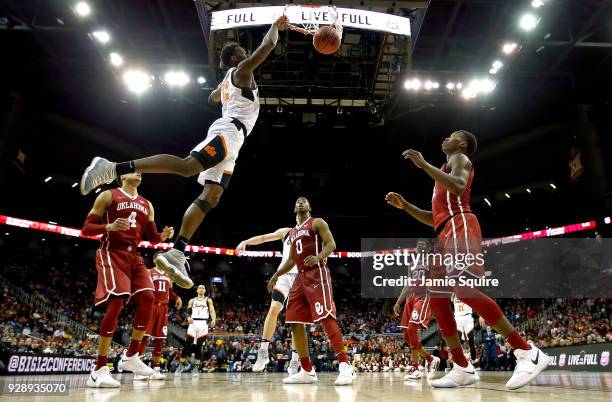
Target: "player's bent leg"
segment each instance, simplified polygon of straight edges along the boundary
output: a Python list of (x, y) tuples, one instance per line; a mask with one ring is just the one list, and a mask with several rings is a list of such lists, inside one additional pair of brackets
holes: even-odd
[(113, 388), (120, 387), (120, 383), (113, 378), (107, 365), (108, 361), (108, 353), (112, 340), (112, 336), (116, 327), (117, 320), (124, 304), (124, 299), (111, 296), (106, 303), (106, 312), (100, 324), (100, 331), (97, 362), (95, 367), (88, 378), (86, 385), (90, 387), (98, 388), (103, 387)]
[(356, 376), (355, 371), (348, 361), (348, 357), (344, 351), (344, 343), (340, 329), (335, 318), (329, 316), (320, 321), (327, 335), (338, 360), (340, 362), (339, 367), (339, 374), (334, 383), (336, 385), (347, 385), (351, 384)]
[(122, 357), (122, 362), (124, 370), (132, 371), (134, 374), (149, 377), (154, 373), (154, 370), (145, 364), (139, 357), (138, 350), (146, 329), (149, 320), (151, 316), (151, 312), (155, 298), (154, 294), (152, 290), (144, 290), (133, 295), (132, 302), (138, 306), (133, 321), (133, 326), (132, 337), (127, 349)]
[(272, 301), (264, 323), (264, 327), (261, 341), (257, 356), (257, 360), (252, 369), (253, 372), (262, 372), (267, 366), (269, 362), (269, 344), (276, 327), (278, 315), (282, 309), (282, 302), (277, 301), (280, 299), (284, 301), (284, 295), (275, 289), (272, 295), (273, 300)]
[(455, 319), (450, 307), (450, 297), (443, 297), (440, 296), (431, 298), (430, 304), (433, 314), (438, 320), (440, 331), (448, 346), (455, 363), (449, 373), (438, 379), (431, 381), (431, 385), (436, 388), (451, 388), (471, 385), (479, 381), (479, 377), (471, 363), (468, 362), (463, 353), (457, 330)]
[(193, 282), (187, 273), (186, 260), (184, 253), (186, 246), (206, 216), (213, 208), (217, 206), (225, 188), (222, 185), (214, 183), (206, 183), (202, 193), (188, 208), (184, 214), (179, 235), (171, 250), (161, 253), (155, 257), (155, 263), (158, 268), (168, 273), (170, 277), (178, 286), (189, 289), (193, 286)]
[(298, 323), (292, 323), (292, 336), (294, 340), (297, 351), (299, 355), (301, 368), (298, 372), (283, 379), (283, 383), (288, 384), (312, 384), (318, 381), (316, 373), (312, 365), (308, 352), (308, 343), (305, 325)]

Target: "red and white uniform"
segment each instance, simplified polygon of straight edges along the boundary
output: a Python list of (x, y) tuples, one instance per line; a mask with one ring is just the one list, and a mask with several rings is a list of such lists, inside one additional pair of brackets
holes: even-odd
[(329, 316), (336, 318), (336, 308), (333, 298), (331, 276), (325, 260), (316, 265), (308, 267), (304, 264), (304, 259), (309, 256), (316, 256), (321, 250), (323, 246), (322, 241), (312, 228), (314, 218), (310, 217), (300, 225), (294, 226), (289, 235), (291, 242), (295, 247), (297, 256), (296, 264), (298, 271), (297, 276), (289, 294), (287, 307), (286, 318), (286, 323), (303, 323), (310, 324), (321, 320)]
[[(474, 178), (474, 169), (471, 169), (466, 189), (461, 196), (455, 195), (448, 191), (439, 182), (435, 183), (432, 201), (432, 211), (435, 231), (437, 235), (435, 247), (435, 251), (444, 255), (449, 254), (456, 256), (462, 254), (475, 256), (481, 252), (481, 242), (482, 238), (480, 226), (477, 217), (471, 212), (470, 203), (471, 186)], [(432, 267), (432, 277), (437, 278), (450, 277), (448, 278), (458, 277), (467, 273), (479, 278), (484, 275), (484, 267), (480, 264), (475, 263), (464, 267), (451, 266), (443, 267)], [(442, 165), (441, 170), (446, 172), (446, 165)]]
[(172, 290), (172, 283), (169, 277), (166, 273), (155, 268), (149, 270), (149, 274), (153, 284), (154, 288), (155, 301), (153, 305), (149, 322), (145, 331), (145, 335), (155, 338), (167, 338), (168, 313), (168, 304), (169, 300), (176, 300), (176, 296)]
[[(405, 302), (404, 309), (399, 327), (402, 328), (407, 328), (410, 323), (413, 323), (421, 325), (425, 328), (427, 328), (429, 324), (431, 316), (430, 299), (424, 286), (417, 285), (410, 288)], [(409, 277), (413, 279), (414, 282), (421, 283), (423, 277), (424, 279), (428, 273), (427, 265), (419, 264), (410, 268), (410, 273)]]
[(154, 290), (150, 276), (142, 258), (137, 251), (137, 246), (140, 242), (147, 224), (150, 206), (150, 202), (140, 195), (133, 197), (121, 189), (120, 188), (110, 190), (113, 198), (102, 219), (105, 224), (110, 224), (118, 218), (128, 219), (130, 226), (130, 230), (107, 232), (101, 237), (101, 244), (96, 253), (96, 264), (98, 276), (95, 298), (95, 306), (104, 303), (111, 295), (120, 296), (130, 296), (145, 290)]

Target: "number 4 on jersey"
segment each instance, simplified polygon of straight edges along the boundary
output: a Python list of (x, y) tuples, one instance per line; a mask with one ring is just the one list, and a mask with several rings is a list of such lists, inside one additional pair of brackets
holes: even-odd
[(137, 216), (135, 211), (132, 211), (128, 218), (128, 223), (129, 223), (131, 228), (136, 228), (137, 226), (136, 216)]

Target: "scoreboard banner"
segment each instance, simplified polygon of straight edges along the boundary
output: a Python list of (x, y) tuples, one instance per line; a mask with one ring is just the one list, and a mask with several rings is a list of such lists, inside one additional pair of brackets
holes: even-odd
[(23, 353), (11, 353), (6, 356), (4, 363), (6, 368), (6, 374), (12, 375), (31, 374), (66, 374), (89, 373), (95, 367), (96, 361), (96, 357), (77, 357), (61, 355), (34, 355)]
[[(303, 7), (270, 6), (265, 7), (239, 8), (213, 12), (211, 20), (211, 31), (243, 27), (263, 25), (269, 25), (276, 21), (281, 15), (285, 14), (291, 24), (317, 23), (323, 25), (329, 25), (333, 23), (333, 14), (328, 7), (313, 8)], [(382, 31), (394, 34), (410, 36), (410, 22), (409, 18), (383, 13), (356, 9), (342, 8), (336, 8), (339, 22), (344, 26), (368, 30)]]
[(610, 363), (610, 353), (612, 349), (612, 342), (602, 343), (550, 348), (543, 349), (544, 352), (549, 355), (551, 359), (549, 365), (549, 370), (593, 371), (604, 372), (608, 372), (612, 371), (612, 366)]

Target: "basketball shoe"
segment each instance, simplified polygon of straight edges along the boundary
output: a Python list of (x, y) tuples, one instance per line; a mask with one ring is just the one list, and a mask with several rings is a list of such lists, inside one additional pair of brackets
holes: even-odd
[(298, 372), (300, 368), (299, 359), (296, 352), (292, 352), (292, 358), (288, 366), (287, 371), (289, 375), (290, 376), (297, 373)]
[(161, 373), (160, 367), (155, 367), (154, 369), (154, 373), (148, 378), (151, 380), (165, 380), (166, 378), (165, 374)]
[(476, 383), (479, 381), (479, 377), (471, 363), (468, 362), (468, 366), (464, 368), (455, 363), (452, 369), (444, 376), (430, 382), (433, 388), (452, 388), (471, 385)]
[(422, 379), (423, 376), (421, 370), (411, 365), (409, 369), (408, 367), (408, 374), (405, 375), (404, 378), (405, 381), (414, 380), (418, 380)]
[(138, 353), (128, 357), (127, 354), (127, 350), (124, 350), (121, 360), (123, 369), (124, 370), (130, 371), (136, 375), (150, 377), (154, 373), (153, 369), (145, 364), (140, 358)]
[(253, 367), (252, 371), (255, 372), (261, 372), (265, 369), (269, 362), (269, 354), (267, 349), (260, 349), (259, 348), (256, 362)]
[(351, 384), (356, 376), (354, 369), (349, 363), (345, 362), (341, 362), (339, 366), (339, 374), (336, 380), (335, 379), (334, 385), (347, 385)]
[(116, 167), (116, 163), (111, 162), (106, 159), (99, 157), (95, 157), (85, 171), (81, 179), (80, 186), (80, 190), (83, 195), (86, 195), (96, 188), (104, 184), (109, 184), (117, 178), (115, 167)]
[(187, 259), (184, 254), (184, 253), (176, 249), (171, 249), (165, 252), (160, 253), (155, 257), (154, 262), (159, 269), (167, 273), (172, 281), (182, 288), (189, 289), (193, 287), (193, 282), (188, 276), (186, 267), (187, 263)]
[(88, 387), (97, 388), (116, 388), (120, 387), (120, 383), (111, 376), (109, 366), (104, 366), (97, 370), (92, 370), (86, 384)]
[(180, 361), (175, 372), (175, 376), (180, 376), (185, 369), (185, 365), (182, 363)]
[(548, 366), (550, 359), (551, 358), (534, 345), (532, 341), (527, 341), (531, 348), (530, 350), (525, 350), (517, 349), (513, 352), (517, 360), (515, 369), (513, 375), (506, 384), (506, 387), (512, 390), (520, 388), (526, 385), (542, 371)]
[(433, 359), (430, 363), (427, 363), (427, 380), (431, 380), (435, 377), (440, 361), (439, 357), (433, 356), (432, 355)]
[(305, 370), (301, 369), (295, 374), (289, 376), (283, 379), (283, 383), (288, 384), (312, 384), (317, 383), (318, 379), (313, 367), (310, 372), (306, 372)]

